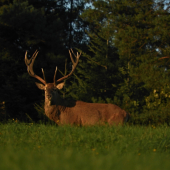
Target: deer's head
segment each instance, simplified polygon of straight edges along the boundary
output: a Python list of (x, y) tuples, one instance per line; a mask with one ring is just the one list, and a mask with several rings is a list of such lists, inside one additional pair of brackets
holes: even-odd
[(45, 91), (45, 100), (48, 104), (49, 105), (57, 105), (61, 104), (61, 99), (59, 94), (58, 91), (63, 88), (64, 84), (64, 82), (57, 84), (59, 85), (54, 85), (54, 83), (48, 83), (45, 85), (36, 82), (37, 87), (40, 89)]
[[(58, 90), (62, 89), (64, 85), (64, 83), (63, 81), (72, 75), (78, 63), (81, 52), (79, 55), (77, 52), (77, 56), (74, 54), (72, 48), (71, 51), (69, 50), (71, 60), (73, 64), (72, 69), (72, 71), (67, 75), (57, 80), (56, 81), (57, 66), (55, 71), (53, 83), (46, 83), (45, 75), (43, 70), (42, 68), (43, 77), (44, 77), (43, 79), (35, 74), (33, 70), (33, 65), (36, 57), (38, 53), (37, 49), (30, 59), (27, 58), (27, 51), (25, 54), (25, 61), (29, 75), (39, 80), (42, 83), (38, 83), (36, 82), (37, 87), (40, 89), (45, 91), (45, 101), (50, 105), (62, 104), (60, 103), (61, 99), (59, 95)], [(76, 58), (76, 62), (73, 60), (71, 52), (73, 53)]]

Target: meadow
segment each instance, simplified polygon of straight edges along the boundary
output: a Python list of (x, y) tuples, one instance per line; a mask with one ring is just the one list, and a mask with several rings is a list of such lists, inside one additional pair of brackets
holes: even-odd
[(167, 125), (157, 127), (151, 126), (130, 126), (126, 125), (121, 127), (97, 126), (86, 127), (64, 126), (57, 127), (56, 125), (48, 125), (40, 124), (11, 122), (6, 124), (0, 124), (0, 170), (44, 170), (48, 169), (51, 170), (55, 169), (68, 170), (114, 170), (124, 170), (122, 169), (131, 170), (157, 170), (164, 169), (162, 170), (170, 169), (170, 129)]

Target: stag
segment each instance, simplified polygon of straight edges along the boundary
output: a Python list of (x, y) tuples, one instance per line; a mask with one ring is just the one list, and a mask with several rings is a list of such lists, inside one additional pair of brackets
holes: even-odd
[[(57, 66), (54, 75), (53, 83), (47, 83), (45, 77), (43, 69), (42, 70), (43, 75), (43, 79), (34, 73), (33, 69), (33, 65), (36, 57), (38, 53), (37, 49), (30, 59), (27, 58), (27, 52), (26, 50), (25, 57), (25, 61), (29, 75), (39, 80), (42, 83), (36, 83), (37, 87), (40, 89), (45, 91), (45, 103), (44, 107), (45, 111), (45, 115), (50, 119), (59, 125), (67, 124), (74, 125), (82, 126), (89, 125), (103, 124), (116, 125), (120, 124), (121, 125), (126, 122), (129, 118), (129, 114), (127, 112), (116, 105), (112, 104), (91, 103), (87, 103), (82, 101), (67, 100), (60, 97), (58, 91), (63, 88), (64, 84), (64, 80), (71, 76), (76, 68), (77, 64), (78, 64), (81, 53), (79, 55), (78, 51), (76, 56), (71, 48), (69, 51), (70, 57), (73, 64), (71, 72), (63, 77), (57, 80), (56, 81)], [(72, 54), (75, 56), (76, 60), (75, 62), (73, 58)]]

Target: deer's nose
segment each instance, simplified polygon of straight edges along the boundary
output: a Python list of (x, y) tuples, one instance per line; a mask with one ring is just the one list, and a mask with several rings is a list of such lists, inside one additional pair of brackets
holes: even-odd
[(48, 99), (51, 100), (52, 96), (53, 95), (47, 95)]

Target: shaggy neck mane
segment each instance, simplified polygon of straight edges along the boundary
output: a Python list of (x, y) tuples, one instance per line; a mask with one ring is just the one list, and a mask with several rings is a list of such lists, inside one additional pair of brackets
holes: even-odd
[(45, 99), (45, 103), (44, 107), (45, 111), (45, 115), (50, 119), (56, 122), (56, 120), (59, 120), (60, 118), (60, 114), (66, 110), (68, 108), (74, 107), (76, 105), (76, 101), (72, 100), (67, 100), (63, 99), (60, 97), (59, 101), (54, 105), (49, 105), (49, 101), (46, 97)]

